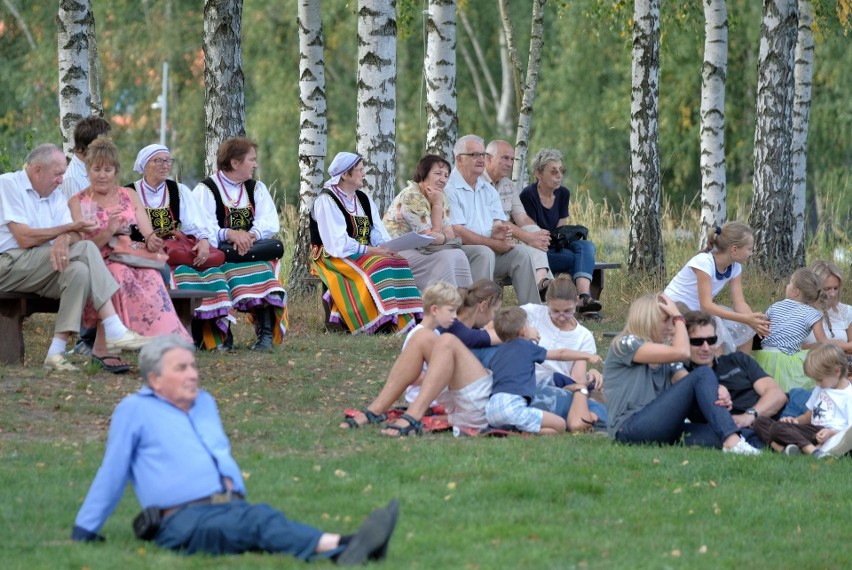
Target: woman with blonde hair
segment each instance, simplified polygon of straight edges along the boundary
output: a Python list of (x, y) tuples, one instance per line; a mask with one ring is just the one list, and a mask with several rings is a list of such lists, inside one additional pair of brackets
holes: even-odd
[[(809, 268), (817, 277), (825, 294), (826, 302), (824, 318), (822, 323), (826, 338), (826, 342), (837, 345), (846, 353), (847, 357), (852, 365), (852, 306), (839, 301), (843, 284), (843, 275), (837, 266), (831, 262), (819, 260), (812, 263)], [(812, 331), (801, 345), (804, 349), (813, 348), (818, 343)]]
[[(723, 442), (723, 452), (755, 456), (761, 452), (745, 442), (727, 409), (717, 405), (719, 383), (712, 369), (702, 366), (688, 374), (682, 363), (690, 358), (690, 343), (684, 318), (673, 301), (664, 294), (648, 294), (631, 303), (624, 330), (613, 340), (604, 363), (604, 376), (607, 380), (606, 397), (609, 414), (608, 429), (611, 438), (622, 443), (644, 443), (673, 444), (691, 433), (700, 441), (697, 431), (710, 430)], [(683, 422), (697, 405), (709, 424), (687, 424)]]
[[(691, 310), (702, 310), (714, 316), (718, 336), (724, 353), (730, 353), (738, 350), (748, 353), (755, 333), (765, 337), (769, 332), (769, 321), (763, 313), (753, 311), (746, 301), (743, 293), (742, 266), (752, 255), (754, 244), (753, 230), (746, 224), (738, 221), (732, 221), (708, 230), (706, 248), (690, 259), (665, 288), (664, 293), (675, 302), (682, 302)], [(714, 298), (729, 283), (733, 309), (715, 303)]]

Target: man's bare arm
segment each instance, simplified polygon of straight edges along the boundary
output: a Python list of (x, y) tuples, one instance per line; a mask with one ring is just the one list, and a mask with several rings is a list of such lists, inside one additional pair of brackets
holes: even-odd
[(483, 245), (488, 247), (498, 253), (504, 253), (513, 247), (512, 245), (504, 240), (499, 240), (483, 236), (467, 229), (464, 225), (458, 224), (452, 226), (455, 234), (462, 239), (463, 244), (468, 245)]
[(68, 233), (74, 234), (69, 236), (70, 244), (80, 240), (82, 236), (77, 233), (89, 227), (91, 222), (79, 221), (48, 228), (38, 229), (32, 228), (25, 224), (14, 222), (8, 222), (9, 229), (19, 246), (24, 249), (41, 245), (47, 242), (55, 239), (61, 235)]

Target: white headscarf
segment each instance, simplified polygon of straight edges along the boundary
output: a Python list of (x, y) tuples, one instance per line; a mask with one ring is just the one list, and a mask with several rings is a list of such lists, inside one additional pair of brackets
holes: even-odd
[(330, 177), (323, 185), (325, 187), (330, 187), (338, 184), (341, 178), (342, 174), (354, 167), (362, 158), (360, 155), (348, 152), (339, 152), (335, 157), (328, 169)]
[(158, 144), (150, 144), (138, 152), (134, 167), (134, 171), (142, 174), (144, 173), (144, 169), (151, 157), (160, 152), (164, 152), (171, 156), (169, 149), (166, 146)]

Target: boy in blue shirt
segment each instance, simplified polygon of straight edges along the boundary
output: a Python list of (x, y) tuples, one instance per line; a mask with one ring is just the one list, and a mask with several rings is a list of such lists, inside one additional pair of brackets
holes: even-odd
[[(491, 363), (493, 374), (493, 384), (491, 396), (486, 407), (486, 415), (489, 425), (496, 427), (509, 425), (524, 432), (544, 434), (556, 434), (566, 431), (566, 422), (560, 416), (529, 406), (536, 392), (535, 364), (548, 360), (585, 360), (593, 364), (601, 363), (599, 355), (566, 349), (548, 350), (537, 345), (538, 332), (528, 324), (526, 312), (519, 307), (511, 307), (501, 311), (494, 319), (494, 330), (504, 343), (499, 347)], [(582, 386), (576, 393), (588, 395), (588, 390)]]

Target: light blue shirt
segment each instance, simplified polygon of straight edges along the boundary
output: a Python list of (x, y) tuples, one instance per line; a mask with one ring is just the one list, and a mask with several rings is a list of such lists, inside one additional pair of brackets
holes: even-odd
[(506, 217), (498, 191), (482, 177), (478, 177), (475, 190), (467, 183), (457, 169), (453, 169), (446, 184), (445, 191), (450, 207), (450, 220), (453, 225), (464, 225), (466, 229), (485, 237), (491, 237), (494, 220), (506, 221)]
[(119, 503), (128, 481), (132, 484), (142, 509), (152, 506), (167, 508), (180, 505), (224, 491), (222, 477), (229, 477), (233, 482), (233, 490), (245, 495), (245, 488), (239, 467), (231, 455), (229, 442), (223, 428), (214, 398), (204, 390), (200, 390), (188, 414), (162, 398), (146, 385), (136, 393), (123, 399), (113, 413), (103, 461), (76, 518), (75, 525), (96, 534)]

